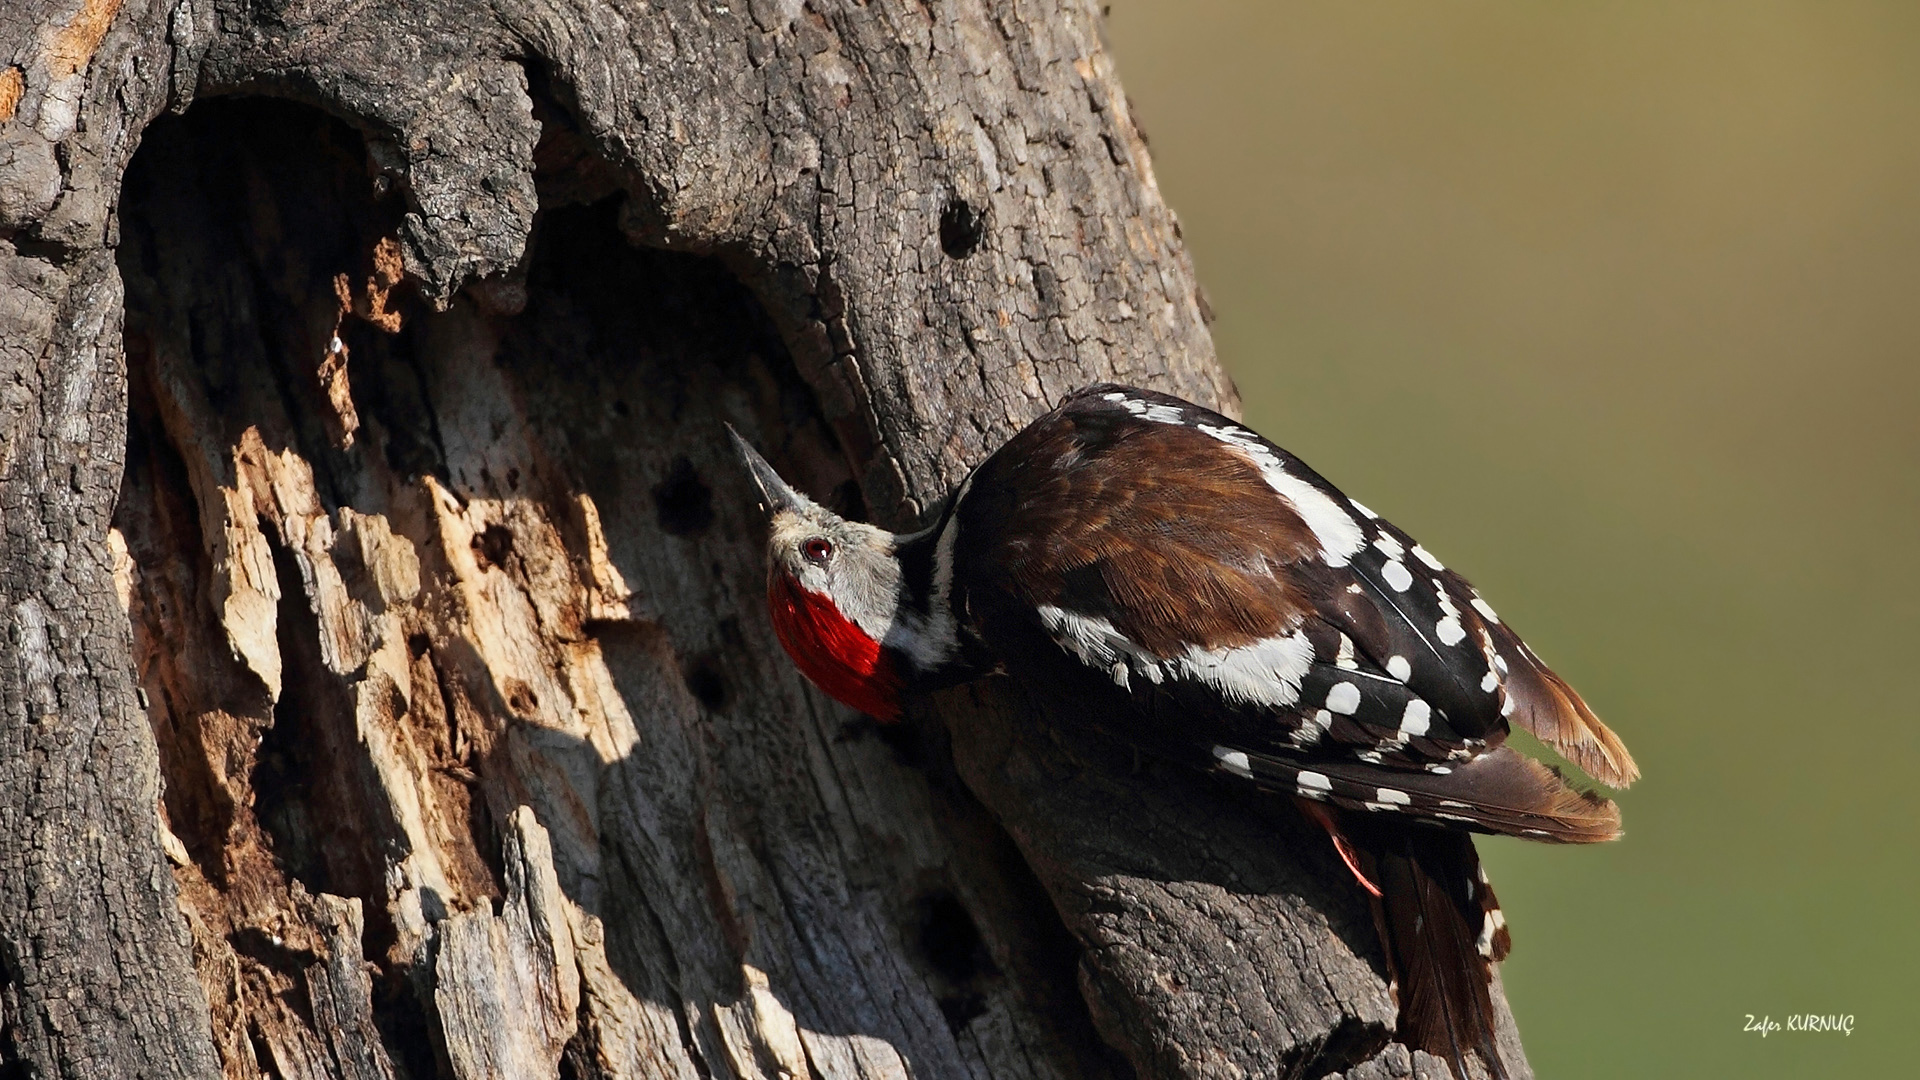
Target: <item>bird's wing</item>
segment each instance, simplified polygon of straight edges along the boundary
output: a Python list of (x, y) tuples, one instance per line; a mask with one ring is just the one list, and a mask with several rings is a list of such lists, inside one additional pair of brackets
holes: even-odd
[[(1462, 767), (1500, 745), (1514, 719), (1604, 783), (1622, 787), (1637, 774), (1622, 744), (1461, 579), (1400, 531), (1355, 503), (1287, 453), (1220, 415), (1163, 395), (1104, 385), (1076, 395), (1012, 440), (976, 473), (961, 513), (961, 579), (983, 635), (1004, 637), (1002, 653), (1031, 648), (1013, 639), (1033, 630), (1059, 654), (1126, 691), (1161, 721), (1156, 731), (1204, 748), (1217, 766), (1331, 801), (1393, 805), (1400, 794), (1434, 816), (1464, 817), (1494, 831), (1612, 834), (1604, 813), (1547, 799), (1551, 773), (1505, 754), (1470, 772)], [(1343, 776), (1390, 797), (1347, 799)], [(1485, 805), (1484, 821), (1443, 803)], [(1309, 791), (1313, 777), (1330, 781), (1324, 791)], [(1520, 821), (1525, 814), (1574, 823)]]

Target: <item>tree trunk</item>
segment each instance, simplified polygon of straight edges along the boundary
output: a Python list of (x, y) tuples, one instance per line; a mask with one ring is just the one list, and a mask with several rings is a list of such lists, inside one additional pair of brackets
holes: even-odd
[(0, 762), (0, 1077), (1205, 1077), (1446, 1075), (1439, 1062), (1388, 1043), (1394, 1012), (1362, 895), (1294, 815), (1042, 723), (1013, 687), (992, 681), (950, 692), (886, 730), (826, 702), (790, 668), (764, 618), (762, 538), (748, 478), (730, 461), (721, 421), (732, 421), (808, 491), (897, 528), (922, 517), (970, 465), (1066, 391), (1105, 377), (1233, 408), (1176, 224), (1160, 199), (1090, 5), (1033, 0), (927, 7), (914, 0), (11, 0), (0, 17)]

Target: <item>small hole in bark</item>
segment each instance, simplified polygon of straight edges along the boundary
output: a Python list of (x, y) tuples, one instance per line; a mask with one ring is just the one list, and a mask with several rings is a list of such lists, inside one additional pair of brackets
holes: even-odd
[(919, 951), (936, 976), (936, 1001), (949, 1025), (956, 1032), (985, 1011), (985, 998), (978, 985), (980, 979), (997, 973), (973, 918), (959, 898), (950, 892), (942, 890), (925, 894), (917, 903)]
[(521, 680), (510, 678), (506, 680), (507, 704), (516, 715), (527, 716), (539, 708), (538, 694), (529, 686)]
[(857, 521), (865, 521), (868, 517), (868, 510), (861, 488), (856, 480), (849, 479), (836, 486), (829, 497), (829, 506), (843, 517)]
[(939, 223), (940, 240), (943, 251), (953, 259), (964, 259), (978, 249), (985, 238), (986, 224), (984, 215), (962, 199), (954, 198), (949, 200), (942, 212)]
[(502, 525), (494, 523), (473, 538), (471, 545), (476, 561), (482, 570), (502, 565), (513, 550), (513, 538), (511, 532)]
[(652, 490), (661, 527), (672, 536), (691, 536), (705, 532), (713, 521), (711, 490), (703, 483), (687, 456), (679, 456), (674, 461), (666, 478)]
[(712, 656), (700, 656), (689, 666), (684, 675), (685, 681), (691, 693), (709, 710), (718, 711), (726, 706), (729, 696), (727, 684)]
[(984, 944), (971, 914), (953, 893), (941, 891), (923, 896), (920, 901), (920, 945), (930, 964), (944, 977), (954, 982), (965, 982), (991, 968), (991, 960), (986, 956)]
[(407, 643), (410, 656), (415, 659), (422, 657), (428, 652), (431, 644), (429, 636), (423, 633), (418, 633), (408, 636)]

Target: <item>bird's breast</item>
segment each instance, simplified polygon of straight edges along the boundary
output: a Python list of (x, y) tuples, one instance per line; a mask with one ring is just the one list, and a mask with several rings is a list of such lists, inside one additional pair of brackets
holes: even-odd
[(788, 574), (776, 571), (769, 580), (769, 605), (776, 634), (798, 668), (823, 691), (843, 703), (884, 721), (898, 718), (900, 680), (892, 662), (879, 645), (840, 610), (831, 598), (805, 589)]

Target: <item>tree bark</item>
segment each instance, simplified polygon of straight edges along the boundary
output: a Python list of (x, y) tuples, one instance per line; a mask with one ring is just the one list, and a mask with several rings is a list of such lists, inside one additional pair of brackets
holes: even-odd
[(1088, 5), (1037, 0), (927, 7), (915, 0), (17, 0), (0, 13), (0, 882), (0, 1077), (1038, 1077), (1445, 1076), (1440, 1062), (1389, 1043), (1394, 1011), (1363, 899), (1318, 838), (1290, 814), (1039, 719), (1014, 687), (991, 681), (947, 693), (885, 730), (823, 700), (789, 666), (765, 624), (761, 535), (748, 479), (731, 463), (720, 421), (732, 421), (806, 490), (897, 528), (922, 518), (971, 464), (1070, 389), (1108, 377), (1233, 409), (1191, 270)]

